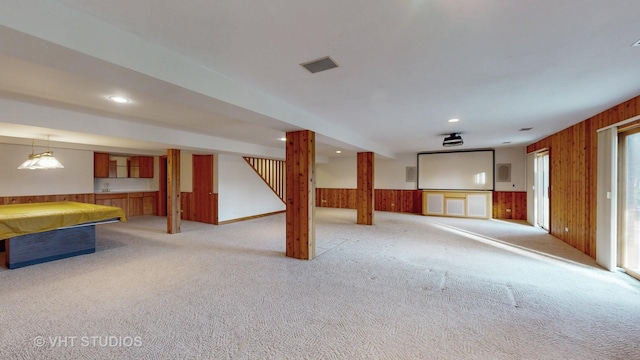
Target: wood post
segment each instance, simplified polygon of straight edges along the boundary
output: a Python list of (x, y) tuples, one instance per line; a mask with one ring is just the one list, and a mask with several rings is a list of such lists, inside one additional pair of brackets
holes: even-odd
[(374, 154), (371, 152), (363, 152), (357, 154), (357, 192), (356, 196), (357, 200), (356, 206), (357, 210), (357, 224), (369, 225), (373, 225), (374, 221)]
[(176, 149), (168, 149), (167, 156), (167, 233), (171, 234), (180, 233), (181, 210), (180, 201), (180, 150)]
[(314, 219), (315, 197), (315, 133), (307, 130), (287, 132), (286, 160), (286, 256), (309, 261), (315, 257), (315, 230)]

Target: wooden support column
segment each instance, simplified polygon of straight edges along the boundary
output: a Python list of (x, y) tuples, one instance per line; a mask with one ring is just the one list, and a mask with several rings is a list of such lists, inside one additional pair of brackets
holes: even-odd
[(167, 158), (167, 233), (171, 234), (180, 233), (181, 209), (180, 202), (180, 150), (176, 149), (168, 149)]
[(287, 133), (286, 160), (286, 256), (306, 260), (314, 259), (316, 250), (315, 239), (314, 211), (315, 207), (315, 132), (306, 130)]
[(374, 221), (374, 154), (370, 152), (357, 153), (357, 190), (356, 192), (357, 224), (369, 225), (373, 225)]

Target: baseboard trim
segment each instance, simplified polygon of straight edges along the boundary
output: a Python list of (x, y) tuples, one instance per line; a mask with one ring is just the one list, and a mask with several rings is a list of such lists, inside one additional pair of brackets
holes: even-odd
[(287, 210), (283, 210), (279, 211), (262, 214), (252, 216), (235, 219), (227, 220), (218, 222), (218, 225), (223, 225), (238, 222), (264, 217), (278, 214), (287, 212), (285, 211)]

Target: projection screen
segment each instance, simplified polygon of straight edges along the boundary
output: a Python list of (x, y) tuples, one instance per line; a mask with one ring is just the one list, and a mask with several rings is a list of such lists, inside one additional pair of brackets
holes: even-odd
[(490, 191), (494, 190), (494, 170), (495, 154), (494, 150), (470, 150), (468, 151), (430, 152), (418, 153), (417, 163), (418, 165), (418, 189), (423, 190), (485, 190)]

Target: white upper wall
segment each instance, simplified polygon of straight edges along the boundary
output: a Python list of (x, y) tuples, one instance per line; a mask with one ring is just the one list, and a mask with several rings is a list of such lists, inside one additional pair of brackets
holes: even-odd
[[(93, 151), (59, 149), (51, 147), (55, 157), (63, 164), (64, 169), (38, 170), (17, 170), (18, 166), (27, 159), (32, 150), (31, 146), (0, 144), (0, 196), (20, 196), (94, 193)], [(39, 153), (47, 149), (37, 146), (33, 152)]]
[[(374, 189), (417, 189), (416, 182), (406, 182), (406, 167), (416, 167), (417, 161), (417, 154), (405, 154), (397, 156), (395, 160), (374, 158)], [(341, 158), (333, 157), (328, 163), (316, 164), (316, 188), (357, 188), (357, 161), (355, 156)], [(526, 147), (515, 147), (511, 148), (500, 148), (495, 150), (495, 164), (511, 164), (511, 182), (496, 182), (495, 191), (525, 191), (525, 167)]]
[[(406, 167), (416, 167), (417, 158), (416, 154), (404, 154), (398, 156), (393, 160), (375, 157), (374, 162), (374, 188), (379, 189), (416, 189), (416, 182), (406, 182)], [(357, 188), (357, 160), (356, 156), (334, 157), (327, 163), (316, 163), (316, 187), (321, 188)]]
[(498, 179), (497, 168), (495, 179), (496, 179), (495, 186), (495, 191), (526, 191), (525, 171), (526, 155), (526, 147), (515, 147), (511, 148), (500, 148), (495, 150), (495, 164), (509, 164), (511, 168), (511, 182), (499, 182)]
[(218, 178), (218, 218), (219, 222), (238, 219), (280, 211), (286, 210), (286, 206), (261, 178), (255, 172), (245, 161), (241, 156), (219, 154), (217, 158)]

